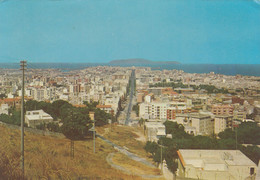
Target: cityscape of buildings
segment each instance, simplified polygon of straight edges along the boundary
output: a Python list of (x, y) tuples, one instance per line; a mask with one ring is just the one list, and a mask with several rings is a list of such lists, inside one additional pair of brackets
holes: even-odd
[[(228, 128), (232, 129), (242, 122), (255, 122), (260, 124), (260, 78), (252, 76), (240, 76), (242, 75), (230, 76), (212, 73), (206, 74), (186, 73), (180, 70), (154, 70), (149, 67), (122, 67), (99, 66), (95, 67), (90, 67), (80, 70), (64, 71), (56, 69), (27, 69), (25, 79), (25, 101), (33, 100), (38, 101), (53, 102), (57, 100), (64, 100), (76, 107), (85, 107), (84, 102), (97, 102), (96, 108), (103, 110), (107, 113), (117, 117), (117, 123), (122, 124), (126, 124), (127, 113), (126, 111), (128, 103), (130, 107), (130, 126), (137, 126), (143, 121), (147, 141), (156, 142), (162, 137), (166, 137), (171, 138), (171, 134), (167, 134), (164, 122), (171, 121), (183, 125), (185, 132), (195, 136), (199, 135), (206, 136), (216, 135)], [(188, 150), (178, 150), (179, 159), (177, 175), (181, 177), (195, 178), (198, 176), (208, 179), (219, 176), (231, 179), (244, 179), (248, 177), (255, 177), (257, 166), (239, 151), (219, 150), (212, 152), (196, 150), (191, 152)], [(0, 103), (0, 114), (9, 114), (8, 109), (12, 108), (21, 109), (21, 71), (13, 69), (0, 69), (0, 92), (1, 96)], [(29, 127), (36, 128), (37, 125), (53, 122), (53, 118), (48, 114), (42, 110), (36, 110), (25, 112), (25, 121)], [(133, 98), (129, 100), (129, 92), (131, 76), (134, 69), (135, 73), (135, 86)], [(236, 174), (237, 169), (241, 168), (241, 174)], [(242, 158), (243, 161), (237, 160)]]
[[(227, 128), (232, 128), (234, 124), (247, 121), (260, 122), (259, 109), (260, 111), (260, 88), (259, 77), (235, 76), (229, 76), (211, 73), (209, 74), (192, 74), (177, 70), (151, 70), (151, 68), (136, 69), (136, 93), (137, 103), (139, 103), (139, 116), (144, 119), (160, 121), (174, 121), (180, 124), (183, 124), (186, 132), (196, 135), (204, 135), (217, 134), (223, 131)], [(207, 85), (218, 89), (222, 89), (224, 93), (207, 93)], [(177, 84), (184, 87), (178, 87), (174, 88), (170, 87), (173, 83)], [(151, 86), (157, 84), (157, 87)]]

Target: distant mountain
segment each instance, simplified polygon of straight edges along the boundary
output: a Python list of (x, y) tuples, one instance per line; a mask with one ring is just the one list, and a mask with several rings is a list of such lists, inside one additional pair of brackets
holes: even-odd
[(140, 58), (136, 58), (134, 59), (130, 59), (114, 60), (110, 61), (109, 64), (116, 64), (120, 65), (125, 64), (180, 64), (179, 62), (175, 61), (153, 61), (145, 59)]

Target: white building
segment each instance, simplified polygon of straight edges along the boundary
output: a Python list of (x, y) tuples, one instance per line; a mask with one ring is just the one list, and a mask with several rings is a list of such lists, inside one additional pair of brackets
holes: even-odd
[(7, 114), (8, 116), (8, 104), (1, 104), (0, 109), (0, 114)]
[(160, 103), (154, 102), (152, 103), (141, 103), (139, 107), (140, 111), (139, 110), (139, 115), (141, 118), (148, 119), (159, 119), (166, 120), (167, 116), (167, 103)]
[(214, 119), (212, 119), (210, 115), (201, 114), (197, 113), (192, 113), (188, 114), (176, 114), (176, 118), (173, 120), (170, 121), (176, 122), (179, 124), (180, 124), (184, 125), (185, 129), (184, 129), (186, 133), (197, 135), (211, 135), (214, 131)]
[[(161, 101), (163, 102), (153, 102), (147, 103), (149, 102), (142, 103), (140, 104), (139, 109), (139, 114), (141, 118), (148, 119), (158, 119), (163, 120), (170, 119), (174, 119), (175, 117), (176, 112), (184, 113), (187, 109), (187, 102), (165, 102)], [(145, 97), (147, 97), (146, 95)]]
[(257, 168), (256, 164), (253, 162), (240, 151), (238, 150), (207, 150), (181, 149), (177, 152), (179, 157), (178, 162), (178, 166), (177, 175), (182, 178), (200, 179), (229, 180), (244, 180), (255, 179)]
[(35, 110), (33, 111), (26, 111), (25, 119), (25, 123), (29, 124), (28, 125), (28, 127), (32, 127), (34, 128), (38, 125), (46, 123), (45, 124), (52, 122), (53, 122), (53, 118), (50, 115), (46, 113), (42, 110)]
[(48, 99), (47, 92), (48, 91), (44, 88), (33, 88), (31, 92), (33, 93), (31, 94), (34, 100), (41, 101)]
[(223, 131), (227, 128), (231, 127), (232, 125), (232, 117), (234, 116), (225, 115), (221, 115), (223, 116), (216, 116), (214, 119), (214, 130), (215, 134), (217, 134)]
[(148, 138), (148, 141), (158, 141), (160, 137), (166, 136), (166, 134), (165, 125), (164, 125), (160, 122), (145, 122), (146, 134)]

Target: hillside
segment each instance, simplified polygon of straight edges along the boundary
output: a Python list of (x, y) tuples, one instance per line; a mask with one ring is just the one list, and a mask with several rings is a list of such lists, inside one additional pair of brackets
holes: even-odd
[[(143, 179), (139, 176), (133, 174), (138, 171), (138, 174), (147, 174), (147, 173), (156, 175), (159, 174), (158, 169), (150, 168), (135, 162), (130, 164), (136, 164), (136, 166), (131, 166), (127, 165), (130, 161), (123, 155), (118, 154), (112, 147), (98, 138), (96, 140), (96, 154), (93, 153), (93, 143), (92, 139), (84, 141), (75, 141), (75, 155), (74, 159), (70, 159), (70, 141), (64, 138), (58, 138), (25, 132), (25, 175), (27, 179), (76, 179), (80, 177), (86, 177), (92, 179), (100, 178), (103, 179)], [(1, 134), (0, 139), (0, 176), (4, 179), (21, 179), (20, 164), (20, 131), (15, 129), (8, 128), (0, 124), (0, 130)], [(123, 171), (112, 168), (110, 164), (107, 161), (107, 157), (112, 154), (116, 154), (112, 160), (115, 165), (123, 167), (132, 173), (127, 173)], [(121, 127), (115, 127), (113, 132), (119, 135), (117, 129), (121, 129)], [(139, 154), (144, 154), (142, 147), (138, 147), (140, 150)]]
[[(97, 178), (99, 177), (111, 179), (140, 179), (142, 178), (127, 175), (120, 171), (113, 169), (106, 161), (106, 157), (109, 153), (116, 152), (112, 147), (97, 139), (96, 144), (96, 154), (93, 153), (93, 140), (75, 142), (75, 155), (74, 159), (70, 159), (70, 141), (62, 138), (56, 138), (31, 134), (27, 132), (25, 134), (25, 175), (27, 179), (76, 179), (80, 177)], [(21, 175), (20, 168), (20, 132), (21, 131), (7, 128), (0, 124), (0, 130), (1, 134), (0, 139), (0, 176), (5, 179), (20, 179)]]
[(179, 62), (175, 61), (153, 61), (145, 59), (140, 58), (136, 58), (134, 59), (130, 59), (114, 60), (109, 62), (109, 64), (114, 64), (118, 65), (129, 64), (135, 65), (140, 64), (180, 64)]

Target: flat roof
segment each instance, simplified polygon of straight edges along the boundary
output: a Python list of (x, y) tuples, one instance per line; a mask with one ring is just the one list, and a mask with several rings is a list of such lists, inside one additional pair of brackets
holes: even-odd
[(193, 113), (182, 114), (180, 113), (176, 113), (176, 117), (183, 117), (198, 118), (210, 118), (211, 116), (207, 114)]
[(253, 162), (239, 150), (211, 150), (207, 149), (207, 150), (186, 149), (185, 149), (180, 149), (178, 154), (181, 161), (184, 166), (192, 166), (196, 168), (201, 168), (205, 170), (211, 170), (226, 171), (228, 168), (228, 166), (249, 166), (256, 167), (256, 164)]

